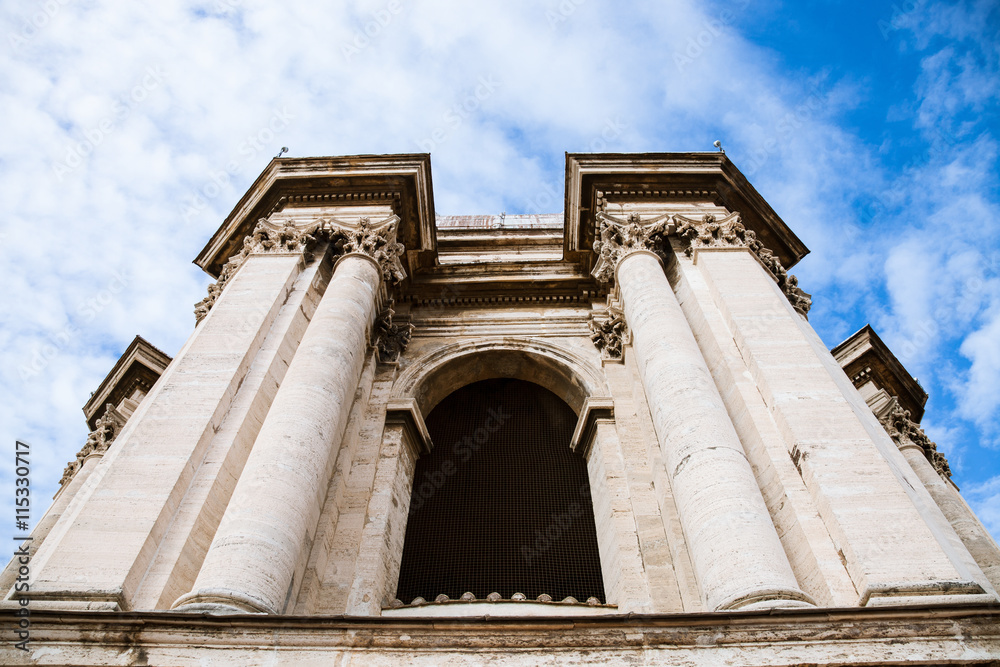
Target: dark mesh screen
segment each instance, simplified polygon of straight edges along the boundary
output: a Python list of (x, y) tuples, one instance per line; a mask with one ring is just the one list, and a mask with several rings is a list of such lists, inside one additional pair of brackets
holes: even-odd
[(493, 379), (470, 384), (449, 395), (427, 416), (426, 423), (435, 446), (432, 452), (418, 459), (396, 597), (409, 604), (418, 595), (430, 601), (442, 593), (455, 600), (469, 590), (481, 600), (493, 591), (508, 599), (517, 591), (532, 599), (544, 593), (559, 601), (570, 595), (582, 602), (592, 596), (605, 601), (586, 462), (568, 448), (577, 417), (569, 406), (548, 390), (529, 382), (511, 379)]

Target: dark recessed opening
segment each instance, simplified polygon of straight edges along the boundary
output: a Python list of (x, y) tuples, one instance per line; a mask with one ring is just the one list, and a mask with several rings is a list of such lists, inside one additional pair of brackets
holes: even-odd
[(505, 599), (520, 591), (531, 600), (544, 593), (559, 601), (570, 595), (581, 602), (592, 596), (605, 600), (586, 462), (569, 447), (576, 420), (573, 410), (553, 393), (533, 383), (512, 379), (494, 379), (469, 384), (445, 398), (425, 419), (435, 447), (417, 461), (397, 593), (396, 597), (408, 603), (417, 596), (430, 600), (443, 593), (455, 600), (468, 590), (481, 599), (496, 591)]

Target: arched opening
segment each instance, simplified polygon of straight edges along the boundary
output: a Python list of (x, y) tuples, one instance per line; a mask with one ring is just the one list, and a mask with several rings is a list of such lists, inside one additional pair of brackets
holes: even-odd
[(577, 417), (568, 404), (550, 391), (531, 382), (507, 377), (482, 380), (465, 385), (442, 399), (425, 419), (435, 448), (417, 460), (396, 596), (407, 603), (419, 596), (431, 601), (442, 593), (455, 600), (470, 591), (480, 600), (497, 591), (504, 599), (521, 592), (530, 600), (546, 593), (556, 600), (571, 596), (582, 601), (594, 596), (604, 603), (605, 597), (587, 466), (583, 457), (569, 449)]

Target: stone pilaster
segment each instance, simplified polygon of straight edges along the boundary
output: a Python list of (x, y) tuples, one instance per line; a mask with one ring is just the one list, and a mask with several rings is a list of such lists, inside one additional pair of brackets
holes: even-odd
[(594, 246), (600, 257), (593, 274), (601, 281), (614, 276), (633, 339), (633, 347), (652, 416), (706, 605), (714, 610), (776, 606), (807, 606), (812, 601), (799, 589), (750, 466), (714, 381), (663, 271), (662, 260), (667, 235), (677, 231), (676, 216), (661, 216), (645, 224), (635, 214), (626, 222), (600, 214), (600, 237)]
[(323, 500), (359, 380), (384, 284), (406, 277), (399, 260), (404, 248), (395, 241), (398, 219), (394, 216), (375, 225), (363, 217), (355, 226), (336, 221), (322, 221), (315, 234), (326, 239), (341, 253), (329, 284), (304, 335), (265, 420), (191, 592), (178, 598), (173, 607), (219, 613), (282, 613), (300, 582), (295, 579), (311, 546)]

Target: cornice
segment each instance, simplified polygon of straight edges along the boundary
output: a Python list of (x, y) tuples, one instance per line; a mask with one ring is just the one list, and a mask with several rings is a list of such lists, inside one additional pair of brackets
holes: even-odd
[(239, 251), (245, 238), (251, 234), (258, 220), (279, 211), (295, 211), (297, 216), (313, 207), (387, 205), (400, 218), (399, 241), (405, 246), (410, 273), (417, 267), (432, 264), (435, 250), (435, 220), (429, 154), (398, 154), (308, 158), (274, 158), (237, 204), (193, 262), (214, 277), (218, 277), (229, 258)]
[(864, 327), (833, 348), (830, 352), (848, 375), (855, 387), (859, 387), (869, 380), (874, 381), (877, 387), (898, 398), (917, 423), (921, 421), (928, 396), (924, 390), (876, 333), (867, 323)]
[[(163, 352), (141, 337), (137, 335), (83, 406), (83, 412), (91, 429), (96, 428), (96, 420), (100, 418), (111, 396), (118, 388), (127, 383), (134, 383), (137, 375), (160, 376), (171, 361), (171, 357)], [(148, 391), (149, 387), (143, 387)]]
[(689, 202), (710, 203), (741, 214), (744, 223), (777, 257), (785, 268), (790, 268), (808, 253), (808, 249), (753, 187), (724, 153), (704, 153), (580, 154), (566, 154), (565, 228), (564, 251), (567, 259), (573, 260), (589, 252), (597, 230), (596, 217), (602, 198), (610, 202)]

